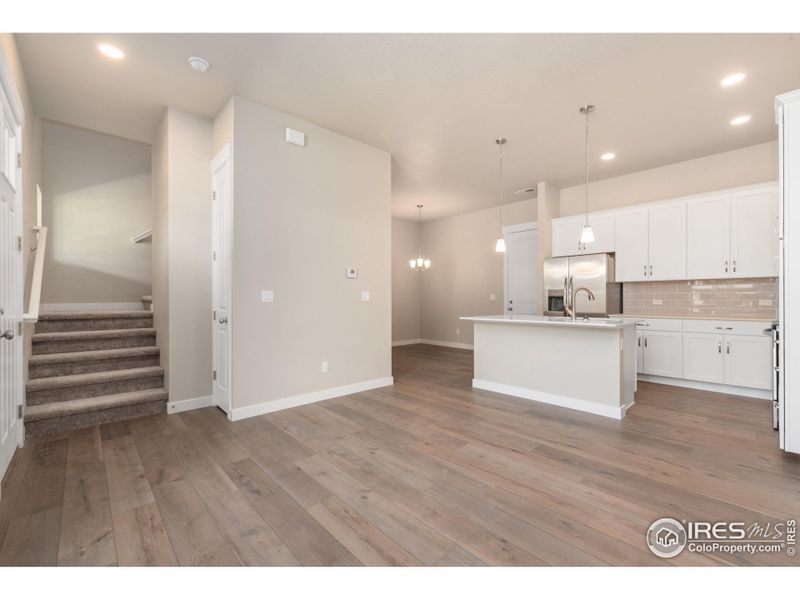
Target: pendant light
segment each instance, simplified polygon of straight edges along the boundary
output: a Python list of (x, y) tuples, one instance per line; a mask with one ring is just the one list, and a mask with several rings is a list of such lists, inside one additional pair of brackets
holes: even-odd
[(507, 140), (502, 137), (494, 141), (498, 145), (499, 153), (499, 202), (500, 224), (500, 235), (497, 240), (495, 248), (495, 252), (502, 253), (506, 251), (505, 241), (503, 237), (502, 228), (503, 184), (503, 154), (502, 149)]
[(595, 236), (589, 221), (589, 116), (595, 109), (594, 105), (587, 104), (578, 109), (584, 115), (585, 123), (585, 223), (581, 233), (580, 244), (586, 244), (595, 242)]
[[(418, 258), (412, 259), (409, 260), (409, 265), (412, 270), (417, 271), (424, 271), (428, 270), (431, 266), (431, 259), (424, 259), (421, 252), (421, 248), (420, 246)], [(418, 221), (421, 225), (421, 213), (423, 206), (422, 204), (417, 205), (418, 211)]]

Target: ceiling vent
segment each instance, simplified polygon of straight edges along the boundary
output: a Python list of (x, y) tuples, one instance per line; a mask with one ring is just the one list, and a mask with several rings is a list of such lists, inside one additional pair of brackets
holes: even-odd
[(195, 56), (191, 56), (188, 60), (191, 68), (198, 72), (203, 72), (207, 71), (210, 65), (206, 60), (200, 57)]
[(516, 191), (513, 193), (518, 195), (521, 194), (537, 193), (537, 187), (529, 187)]

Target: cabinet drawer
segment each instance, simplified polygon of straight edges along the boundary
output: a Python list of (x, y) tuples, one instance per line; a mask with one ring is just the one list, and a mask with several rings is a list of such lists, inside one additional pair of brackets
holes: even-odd
[(683, 324), (683, 331), (695, 333), (731, 334), (742, 335), (765, 335), (763, 330), (771, 328), (772, 323), (767, 321), (736, 321), (714, 320), (685, 320)]
[(678, 319), (648, 318), (635, 319), (637, 331), (649, 331), (653, 330), (662, 331), (674, 331), (679, 332), (683, 330), (682, 320)]

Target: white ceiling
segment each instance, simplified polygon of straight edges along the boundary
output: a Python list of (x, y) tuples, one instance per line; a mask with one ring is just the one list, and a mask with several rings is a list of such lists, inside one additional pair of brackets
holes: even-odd
[[(232, 93), (251, 98), (393, 153), (393, 214), (416, 219), (416, 204), (423, 203), (425, 220), (487, 207), (497, 203), (497, 136), (507, 137), (505, 201), (523, 199), (510, 193), (545, 179), (563, 187), (581, 182), (583, 169), (583, 122), (577, 108), (588, 102), (598, 106), (591, 122), (593, 179), (600, 179), (775, 139), (773, 96), (800, 87), (800, 38), (791, 34), (91, 34), (18, 34), (17, 39), (35, 108), (42, 117), (143, 141), (150, 141), (167, 104), (212, 118)], [(120, 46), (128, 56), (118, 63), (101, 56), (95, 48), (100, 40)], [(190, 55), (204, 56), (213, 66), (204, 74), (193, 72), (186, 61)], [(727, 89), (718, 85), (723, 76), (740, 70), (748, 75), (742, 84)], [(733, 128), (728, 120), (744, 112), (753, 115), (751, 123)], [(598, 156), (611, 149), (618, 159), (603, 163)]]

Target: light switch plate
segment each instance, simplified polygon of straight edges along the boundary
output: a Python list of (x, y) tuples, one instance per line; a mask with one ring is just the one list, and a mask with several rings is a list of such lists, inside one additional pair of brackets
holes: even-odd
[(261, 290), (261, 302), (273, 302), (274, 300), (274, 291), (272, 290)]
[(495, 301), (496, 299), (496, 295), (494, 294), (490, 294), (490, 298), (489, 296), (490, 301)]
[(305, 145), (305, 134), (299, 131), (288, 128), (286, 128), (286, 141), (293, 144), (301, 147)]
[(370, 292), (368, 291), (362, 291), (361, 294), (361, 301), (370, 301)]
[(349, 267), (346, 271), (346, 278), (351, 279), (357, 279), (358, 277), (358, 269), (353, 267)]

